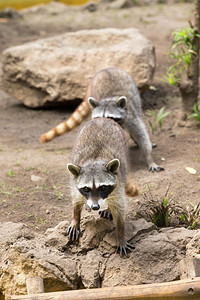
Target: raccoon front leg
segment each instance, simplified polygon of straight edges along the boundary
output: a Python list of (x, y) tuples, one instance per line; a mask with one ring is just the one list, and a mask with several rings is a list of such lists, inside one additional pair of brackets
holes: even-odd
[(133, 246), (126, 241), (125, 240), (125, 231), (124, 233), (125, 225), (125, 221), (121, 219), (123, 218), (118, 217), (116, 221), (117, 239), (117, 253), (119, 253), (121, 258), (122, 257), (125, 255), (127, 258), (128, 256), (128, 251), (132, 252), (134, 250), (134, 246)]
[(143, 152), (148, 166), (149, 167), (149, 171), (153, 172), (156, 171), (158, 172), (164, 170), (164, 168), (163, 167), (156, 164), (153, 159), (152, 154), (152, 145), (148, 134), (144, 123), (140, 117), (135, 117), (137, 118), (129, 119), (128, 121), (125, 125), (124, 127), (127, 129), (132, 139), (136, 141), (140, 148)]
[(118, 201), (119, 202), (114, 204), (116, 205), (115, 207), (111, 207), (111, 211), (113, 218), (114, 223), (116, 227), (117, 237), (117, 250), (116, 252), (120, 254), (120, 257), (123, 257), (125, 254), (126, 258), (128, 255), (127, 251), (133, 251), (134, 249), (134, 247), (125, 240), (125, 206), (122, 206), (123, 202), (125, 203), (125, 199), (124, 202), (122, 198)]
[(113, 217), (111, 212), (110, 209), (106, 209), (104, 210), (99, 212), (100, 217), (103, 218), (109, 219), (111, 222), (113, 219)]
[(68, 228), (67, 232), (69, 239), (73, 241), (78, 240), (78, 239), (80, 232), (80, 226), (81, 212), (83, 205), (82, 203), (76, 203), (75, 201), (73, 208), (73, 216), (72, 221), (69, 227)]

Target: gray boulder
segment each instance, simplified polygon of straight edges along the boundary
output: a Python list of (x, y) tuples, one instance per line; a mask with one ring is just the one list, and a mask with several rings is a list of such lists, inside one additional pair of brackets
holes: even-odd
[(108, 67), (117, 67), (126, 70), (134, 79), (140, 90), (145, 90), (151, 83), (155, 67), (155, 58), (154, 47), (151, 42), (147, 39), (136, 29), (131, 28), (127, 29), (118, 29), (109, 28), (97, 30), (84, 30), (76, 32), (68, 33), (50, 38), (42, 39), (22, 45), (6, 49), (3, 54), (3, 89), (11, 95), (20, 100), (28, 107), (42, 107), (69, 100), (80, 99), (84, 98), (86, 89), (89, 82), (96, 72)]

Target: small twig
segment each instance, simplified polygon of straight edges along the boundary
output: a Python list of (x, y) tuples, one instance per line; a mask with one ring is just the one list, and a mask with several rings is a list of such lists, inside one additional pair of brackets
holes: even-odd
[(168, 194), (171, 184), (171, 181), (168, 185), (166, 192), (164, 197), (166, 198)]

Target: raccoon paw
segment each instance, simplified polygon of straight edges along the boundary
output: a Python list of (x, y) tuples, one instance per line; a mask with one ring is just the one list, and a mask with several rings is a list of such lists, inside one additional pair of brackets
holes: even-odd
[(117, 248), (117, 251), (116, 252), (120, 254), (120, 258), (121, 257), (125, 256), (128, 257), (128, 253), (126, 252), (131, 252), (136, 248), (127, 242), (123, 245), (119, 245)]
[(156, 165), (158, 164), (153, 163), (149, 165), (149, 171), (154, 172), (154, 171), (159, 172), (164, 170), (165, 169), (161, 166)]
[(100, 217), (102, 218), (106, 218), (110, 220), (111, 222), (113, 219), (113, 217), (109, 209), (105, 209), (105, 210), (99, 212)]
[(71, 224), (68, 228), (67, 233), (68, 236), (71, 241), (75, 241), (78, 240), (79, 235), (80, 231), (80, 230), (81, 229), (77, 228)]

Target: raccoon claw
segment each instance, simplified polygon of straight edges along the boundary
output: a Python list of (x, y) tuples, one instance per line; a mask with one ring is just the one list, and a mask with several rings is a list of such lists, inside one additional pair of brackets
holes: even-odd
[(80, 231), (79, 229), (74, 227), (70, 225), (68, 228), (67, 233), (68, 236), (71, 241), (75, 241), (78, 240), (79, 235)]
[(149, 171), (152, 172), (156, 171), (157, 172), (163, 171), (165, 169), (161, 166), (159, 166), (155, 164), (153, 164), (149, 166)]
[(111, 212), (107, 209), (104, 210), (99, 212), (100, 217), (103, 218), (109, 219), (111, 222), (113, 219)]
[(117, 247), (117, 251), (116, 252), (120, 254), (120, 258), (121, 257), (125, 256), (128, 257), (128, 255), (127, 251), (131, 252), (136, 248), (127, 242), (126, 243), (126, 244), (122, 246), (120, 245)]

